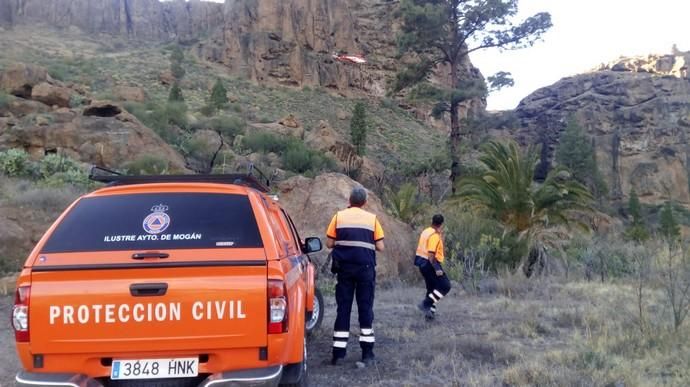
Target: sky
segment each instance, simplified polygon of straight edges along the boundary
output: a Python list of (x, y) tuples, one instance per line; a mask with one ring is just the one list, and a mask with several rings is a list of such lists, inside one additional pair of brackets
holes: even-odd
[(519, 0), (520, 18), (544, 11), (550, 12), (554, 26), (543, 36), (543, 40), (532, 47), (520, 50), (499, 52), (495, 49), (471, 53), (471, 61), (486, 77), (502, 70), (511, 72), (515, 81), (515, 86), (491, 94), (488, 99), (488, 110), (502, 110), (515, 108), (521, 100), (539, 88), (553, 84), (561, 78), (585, 72), (602, 63), (614, 60), (620, 56), (646, 55), (654, 53), (669, 54), (674, 43), (683, 51), (690, 51), (690, 0)]

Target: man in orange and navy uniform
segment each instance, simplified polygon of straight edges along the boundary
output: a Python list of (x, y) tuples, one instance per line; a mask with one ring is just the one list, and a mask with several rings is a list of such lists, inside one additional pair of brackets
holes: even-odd
[(332, 248), (333, 270), (337, 277), (336, 291), (337, 315), (334, 326), (333, 356), (331, 364), (335, 365), (345, 357), (350, 328), (350, 318), (353, 300), (356, 296), (360, 329), (359, 341), (362, 352), (362, 362), (368, 365), (374, 361), (373, 351), (375, 340), (373, 328), (373, 307), (375, 288), (376, 251), (384, 251), (384, 232), (376, 216), (362, 209), (367, 199), (367, 191), (361, 187), (354, 187), (349, 198), (350, 206), (346, 209), (338, 212), (333, 218), (327, 230), (327, 247)]
[(444, 252), (442, 232), (444, 220), (442, 215), (438, 214), (433, 216), (431, 226), (425, 229), (420, 236), (415, 259), (415, 264), (419, 269), (426, 283), (426, 290), (424, 300), (418, 305), (419, 309), (423, 311), (427, 320), (433, 320), (435, 317), (437, 303), (450, 291), (451, 285), (449, 280), (443, 269), (442, 264), (444, 260)]

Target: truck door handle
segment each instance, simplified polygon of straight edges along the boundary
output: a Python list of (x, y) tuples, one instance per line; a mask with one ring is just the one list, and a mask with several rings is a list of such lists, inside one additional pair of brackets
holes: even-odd
[(142, 253), (134, 253), (131, 258), (135, 259), (140, 260), (148, 258), (157, 258), (164, 259), (169, 257), (169, 253), (153, 252), (144, 252)]
[(168, 287), (168, 283), (143, 283), (139, 284), (130, 284), (130, 291), (131, 295), (135, 297), (158, 296), (162, 296), (166, 294)]

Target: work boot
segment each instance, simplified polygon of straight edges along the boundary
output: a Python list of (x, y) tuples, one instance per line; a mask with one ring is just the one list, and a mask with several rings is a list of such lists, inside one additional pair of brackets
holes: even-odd
[(434, 314), (431, 309), (431, 307), (427, 306), (424, 301), (421, 301), (417, 306), (419, 310), (423, 312), (426, 320), (429, 321), (434, 319)]
[(371, 353), (369, 354), (363, 355), (362, 360), (357, 362), (356, 364), (358, 369), (359, 368), (365, 368), (370, 367), (376, 364), (376, 360), (374, 355), (375, 354)]

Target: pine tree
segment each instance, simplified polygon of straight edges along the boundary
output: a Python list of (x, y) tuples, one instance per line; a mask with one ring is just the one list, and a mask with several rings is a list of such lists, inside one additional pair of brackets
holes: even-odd
[(180, 46), (175, 46), (172, 50), (170, 58), (171, 62), (176, 62), (181, 63), (184, 59), (184, 53)]
[(632, 224), (638, 224), (642, 223), (641, 207), (640, 202), (635, 190), (634, 191), (634, 187), (630, 192), (628, 204), (628, 208), (629, 214), (632, 218)]
[[(455, 181), (460, 174), (460, 120), (458, 108), (463, 101), (487, 95), (487, 90), (484, 81), (460, 79), (459, 74), (463, 64), (469, 54), (475, 51), (488, 48), (514, 49), (531, 46), (552, 25), (549, 13), (538, 13), (517, 24), (513, 20), (518, 11), (517, 0), (493, 0), (489, 1), (471, 0), (402, 0), (400, 7), (403, 21), (402, 32), (398, 40), (401, 54), (410, 53), (412, 58), (418, 58), (398, 74), (392, 88), (393, 93), (415, 86), (422, 88), (418, 94), (436, 103), (433, 112), (438, 116), (449, 113), (451, 123), (449, 145), (451, 160), (451, 180)], [(500, 72), (487, 79), (494, 90), (513, 83), (509, 73)], [(428, 82), (430, 74), (446, 64), (448, 81), (441, 85), (432, 85)]]
[(571, 118), (565, 130), (560, 139), (556, 155), (556, 161), (567, 168), (580, 183), (584, 184), (598, 197), (602, 196), (606, 194), (606, 185), (598, 169), (594, 145), (588, 138), (583, 130), (575, 119)]
[(184, 98), (182, 92), (182, 91), (177, 82), (175, 82), (170, 90), (168, 101), (173, 102), (184, 102)]
[(626, 231), (627, 238), (638, 242), (642, 242), (648, 240), (650, 236), (643, 218), (639, 199), (634, 189), (632, 188), (629, 196), (628, 209), (629, 215), (632, 219), (632, 222)]
[(357, 102), (354, 107), (350, 125), (351, 136), (352, 142), (356, 149), (357, 154), (361, 156), (365, 154), (367, 130), (366, 115), (365, 104), (361, 102)]
[(172, 62), (171, 65), (171, 71), (174, 78), (178, 81), (182, 79), (185, 75), (186, 71), (180, 62)]
[(184, 58), (184, 54), (182, 50), (179, 46), (175, 46), (172, 51), (170, 58), (171, 66), (171, 71), (175, 79), (179, 81), (186, 75), (186, 71), (182, 65)]
[(677, 240), (680, 235), (680, 228), (675, 218), (671, 202), (666, 202), (660, 214), (660, 224), (659, 231), (664, 238), (668, 241), (672, 241)]
[(210, 106), (212, 106), (214, 110), (219, 110), (223, 108), (228, 102), (227, 91), (220, 79), (217, 80), (212, 89), (209, 102)]

